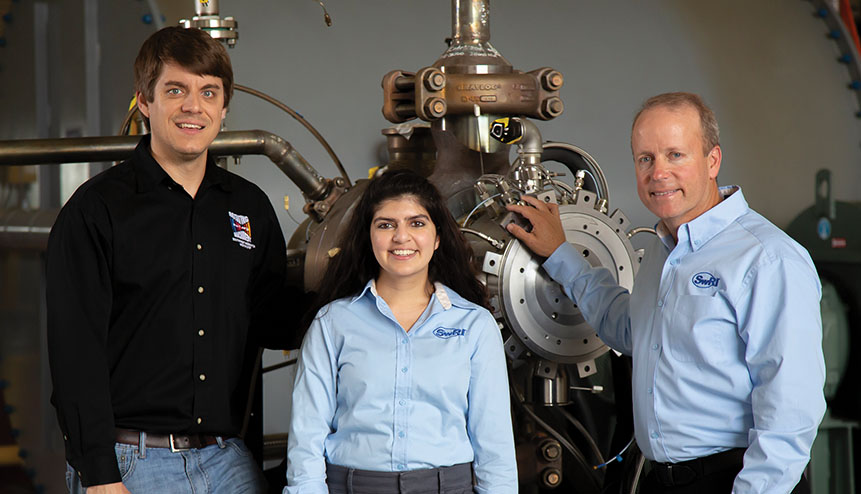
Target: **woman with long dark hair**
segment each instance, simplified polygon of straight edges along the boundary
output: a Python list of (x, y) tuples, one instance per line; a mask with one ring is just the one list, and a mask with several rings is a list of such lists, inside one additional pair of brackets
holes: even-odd
[(475, 493), (517, 493), (516, 470), (505, 359), (498, 325), (487, 309), (486, 289), (476, 277), (471, 261), (472, 253), (436, 189), (425, 179), (409, 171), (393, 171), (371, 181), (356, 207), (337, 254), (330, 261), (320, 289), (319, 309), (303, 342), (293, 393), (293, 409), (288, 443), (287, 494), (322, 493), (384, 494), (405, 492)]

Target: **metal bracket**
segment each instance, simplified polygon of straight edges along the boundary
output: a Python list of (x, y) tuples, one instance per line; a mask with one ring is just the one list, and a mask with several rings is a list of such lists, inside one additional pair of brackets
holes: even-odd
[(482, 271), (488, 274), (499, 276), (499, 270), (501, 266), (502, 260), (502, 255), (492, 252), (487, 251), (485, 254), (483, 262)]
[(512, 335), (504, 342), (505, 353), (513, 360), (518, 360), (522, 358), (526, 352), (526, 348), (524, 347), (516, 336)]
[(558, 203), (555, 191), (546, 191), (542, 193), (536, 194), (535, 197), (541, 201), (548, 204), (551, 203), (558, 204)]
[(597, 368), (595, 364), (595, 359), (587, 361), (577, 363), (578, 374), (580, 378), (584, 378), (592, 375), (597, 373)]
[(513, 223), (519, 226), (528, 232), (532, 230), (532, 224), (521, 215), (511, 211), (508, 211), (501, 219), (499, 222), (500, 227), (507, 231), (506, 226), (509, 224)]
[(549, 379), (556, 379), (558, 372), (558, 364), (555, 362), (544, 360), (540, 360), (536, 367), (535, 375), (541, 377)]

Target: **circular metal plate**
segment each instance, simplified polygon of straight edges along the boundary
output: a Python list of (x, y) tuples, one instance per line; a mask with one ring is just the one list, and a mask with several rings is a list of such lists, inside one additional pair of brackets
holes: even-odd
[[(565, 295), (560, 285), (553, 281), (541, 267), (538, 258), (517, 240), (511, 239), (503, 252), (498, 281), (506, 323), (529, 350), (543, 358), (562, 363), (573, 363), (592, 360), (609, 349), (597, 336), (595, 330), (585, 321), (576, 304)], [(628, 221), (618, 209), (611, 217), (593, 208), (597, 195), (586, 191), (579, 191), (577, 204), (560, 206), (560, 214), (568, 242), (574, 245), (592, 266), (603, 266), (611, 271), (620, 285), (631, 290), (637, 266), (633, 249), (627, 237)]]

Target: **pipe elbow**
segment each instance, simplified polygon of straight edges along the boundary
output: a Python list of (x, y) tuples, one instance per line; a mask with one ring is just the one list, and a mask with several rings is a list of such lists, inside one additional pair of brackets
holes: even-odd
[(531, 121), (524, 118), (520, 118), (523, 131), (523, 139), (521, 144), (524, 154), (540, 156), (543, 151), (542, 137), (539, 128)]
[(260, 145), (262, 154), (266, 156), (294, 182), (309, 200), (321, 200), (327, 196), (331, 187), (327, 180), (320, 176), (298, 151), (286, 140), (272, 133), (256, 129), (253, 133), (254, 138)]

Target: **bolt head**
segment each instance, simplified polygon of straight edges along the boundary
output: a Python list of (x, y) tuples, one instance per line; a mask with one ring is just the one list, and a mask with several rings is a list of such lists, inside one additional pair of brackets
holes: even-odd
[(433, 91), (437, 91), (441, 90), (444, 86), (446, 81), (446, 77), (441, 71), (435, 70), (436, 71), (426, 72), (424, 80), (425, 87), (429, 90)]
[(552, 97), (545, 100), (542, 104), (542, 111), (546, 116), (553, 117), (559, 116), (564, 110), (564, 105), (561, 99), (557, 97)]
[(429, 117), (434, 118), (439, 118), (445, 115), (446, 110), (447, 106), (444, 100), (440, 98), (430, 98), (426, 103), (424, 108), (425, 112)]
[(559, 71), (551, 70), (543, 74), (542, 80), (542, 84), (546, 90), (553, 91), (560, 89), (563, 85), (564, 79), (563, 75)]

